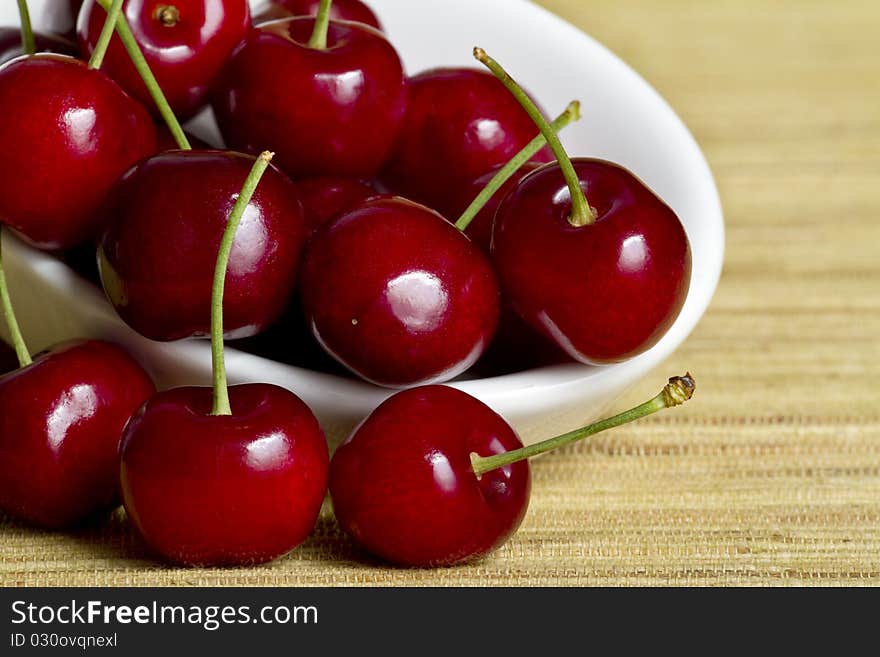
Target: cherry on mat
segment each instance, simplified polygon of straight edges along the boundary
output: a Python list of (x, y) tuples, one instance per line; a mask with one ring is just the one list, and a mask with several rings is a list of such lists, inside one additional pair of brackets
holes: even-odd
[(19, 367), (0, 376), (0, 510), (15, 518), (40, 527), (55, 529), (74, 525), (119, 503), (118, 453), (123, 428), (132, 414), (155, 389), (149, 377), (133, 358), (117, 346), (97, 340), (70, 342), (56, 346), (32, 357), (26, 346), (13, 310), (0, 253), (0, 303)]
[(411, 567), (449, 566), (484, 556), (504, 544), (518, 528), (527, 511), (530, 495), (530, 458), (659, 411), (682, 404), (692, 396), (696, 385), (690, 375), (673, 378), (655, 398), (626, 412), (526, 448), (507, 422), (478, 399), (446, 386), (428, 386), (400, 392), (379, 406), (334, 453), (330, 469), (330, 490), (334, 511), (341, 527), (362, 549), (392, 564)]

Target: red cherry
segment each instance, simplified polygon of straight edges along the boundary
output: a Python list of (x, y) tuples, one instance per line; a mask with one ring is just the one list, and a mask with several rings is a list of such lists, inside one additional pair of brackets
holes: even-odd
[(423, 567), (446, 566), (484, 555), (504, 543), (518, 528), (528, 508), (531, 474), (527, 460), (491, 471), (479, 479), (473, 472), (470, 455), (474, 452), (486, 456), (510, 452), (523, 446), (512, 428), (485, 404), (462, 392), (445, 386), (427, 386), (398, 393), (378, 407), (336, 452), (331, 463), (329, 484), (335, 514), (342, 528), (364, 549), (394, 564)]
[(493, 227), (492, 252), (508, 302), (525, 321), (554, 341), (573, 358), (588, 364), (613, 363), (633, 357), (652, 347), (676, 320), (688, 292), (691, 270), (691, 256), (688, 238), (676, 214), (628, 170), (601, 160), (579, 159), (572, 162), (556, 133), (530, 98), (495, 60), (479, 47), (473, 55), (494, 74), (538, 126), (558, 161), (526, 176), (503, 201), (497, 211)]
[(398, 198), (373, 199), (333, 222), (322, 226), (314, 235), (304, 258), (301, 287), (305, 314), (316, 337), (330, 354), (362, 378), (380, 385), (395, 387), (447, 380), (465, 371), (478, 359), (492, 338), (498, 321), (499, 294), (494, 272), (486, 256), (459, 231), (437, 214), (423, 206)]
[(362, 548), (394, 564), (419, 567), (447, 566), (483, 556), (506, 541), (518, 527), (526, 511), (530, 493), (529, 459), (690, 400), (696, 385), (690, 374), (672, 378), (658, 395), (637, 407), (593, 424), (524, 448), (509, 424), (481, 402), (460, 391), (441, 386), (430, 386), (408, 390), (391, 397), (369, 416), (337, 450), (331, 462), (329, 485), (335, 514), (341, 526)]
[[(124, 321), (150, 339), (166, 341), (209, 334), (211, 293), (217, 249), (226, 226), (229, 212), (254, 161), (254, 157), (222, 151), (173, 151), (144, 160), (122, 177), (108, 204), (109, 217), (98, 254), (101, 277), (106, 293)], [(227, 278), (225, 316), (228, 338), (252, 336), (272, 324), (280, 315), (293, 294), (301, 252), (308, 233), (294, 186), (280, 171), (271, 168), (253, 198), (234, 242)]]
[(327, 487), (328, 449), (322, 432), (310, 409), (290, 392), (272, 385), (250, 384), (229, 389), (233, 415), (211, 416), (211, 388), (181, 388), (158, 394), (145, 404), (129, 423), (122, 444), (122, 489), (126, 511), (145, 540), (164, 558), (179, 564), (207, 566), (235, 565), (268, 561), (283, 555), (301, 543), (313, 531)]
[(214, 108), (227, 145), (251, 153), (270, 146), (277, 152), (276, 161), (293, 178), (316, 176), (340, 176), (361, 179), (373, 179), (388, 158), (405, 111), (405, 79), (401, 61), (393, 46), (375, 30), (357, 23), (330, 22), (325, 47), (309, 47), (310, 36), (317, 32), (315, 18), (298, 18), (273, 22), (254, 30), (233, 57), (214, 98)]
[(42, 527), (59, 528), (74, 524), (98, 512), (108, 510), (118, 502), (119, 446), (124, 426), (134, 412), (156, 390), (147, 374), (126, 352), (106, 342), (82, 341), (58, 346), (36, 357), (33, 363), (0, 377), (0, 509), (13, 516)]
[(566, 181), (557, 165), (549, 165), (525, 178), (504, 200), (496, 216), (492, 252), (505, 294), (519, 314), (578, 361), (595, 364), (616, 362), (638, 355), (655, 344), (676, 320), (688, 292), (691, 269), (691, 256), (687, 236), (676, 214), (626, 169), (601, 160), (575, 159), (576, 174), (598, 216), (594, 224), (576, 227), (568, 221), (573, 209)]
[(14, 112), (15, 120), (0, 121), (0, 219), (36, 246), (47, 249), (64, 249), (91, 239), (100, 230), (100, 215), (97, 211), (112, 186), (123, 172), (143, 157), (156, 151), (156, 133), (149, 113), (101, 72), (89, 69), (85, 63), (63, 55), (42, 54), (15, 60), (0, 68), (0, 106)]
[(320, 177), (299, 180), (294, 182), (303, 205), (307, 223), (312, 231), (360, 205), (363, 202), (378, 195), (376, 191), (367, 184), (351, 178), (333, 177)]
[[(321, 0), (272, 0), (253, 21), (257, 25), (273, 20), (291, 17), (312, 16), (317, 16)], [(334, 0), (330, 12), (330, 19), (337, 21), (353, 21), (366, 24), (381, 31), (383, 27), (376, 15), (365, 3), (358, 0)]]
[[(34, 34), (37, 52), (49, 52), (76, 57), (79, 53), (76, 43), (56, 34), (38, 32)], [(21, 37), (21, 32), (20, 28), (0, 27), (0, 65), (24, 54)]]
[[(125, 0), (123, 11), (151, 69), (174, 111), (181, 117), (191, 116), (202, 107), (231, 54), (244, 38), (252, 24), (247, 0)], [(157, 111), (149, 93), (118, 37), (113, 37), (104, 62), (105, 72), (153, 111)], [(93, 0), (86, 0), (79, 15), (78, 32), (82, 50), (90, 55), (94, 50), (106, 18), (106, 12)]]
[[(396, 193), (438, 209), (445, 209), (447, 198), (496, 166), (506, 163), (537, 135), (538, 131), (528, 115), (493, 76), (478, 70), (464, 68), (427, 70), (409, 80), (406, 118), (392, 158), (382, 176), (382, 180)], [(534, 159), (540, 162), (553, 160), (549, 150), (543, 149)]]

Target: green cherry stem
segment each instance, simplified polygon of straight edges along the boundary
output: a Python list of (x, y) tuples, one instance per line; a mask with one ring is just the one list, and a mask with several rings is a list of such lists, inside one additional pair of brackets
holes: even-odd
[(31, 364), (32, 360), (19, 327), (10, 298), (2, 257), (2, 227), (0, 227), (0, 303), (10, 336), (13, 345), (21, 367), (25, 367)]
[(22, 44), (22, 48), (25, 54), (30, 55), (35, 54), (36, 50), (35, 39), (30, 18), (29, 8), (28, 10), (27, 0), (18, 0), (18, 6), (20, 17)]
[[(121, 13), (116, 24), (116, 30), (134, 66), (143, 80), (162, 117), (172, 134), (178, 147), (183, 150), (191, 150), (191, 146), (182, 128), (152, 72), (135, 37), (132, 32), (124, 13)], [(111, 0), (94, 0), (108, 13), (111, 9)]]
[(573, 165), (558, 136), (534, 102), (496, 60), (492, 59), (482, 48), (476, 47), (474, 51), (474, 57), (488, 68), (504, 85), (519, 102), (532, 119), (538, 126), (557, 159), (569, 188), (572, 202), (572, 211), (569, 221), (573, 226), (578, 227), (589, 225), (595, 222), (597, 218), (587, 200)]
[(112, 7), (108, 10), (106, 19), (94, 50), (89, 60), (88, 65), (90, 69), (96, 70), (100, 69), (102, 65), (121, 12), (123, 0), (113, 0)]
[(332, 0), (321, 0), (314, 27), (308, 46), (314, 49), (323, 50), (327, 50), (327, 45), (330, 16), (330, 11), (332, 4)]
[(228, 263), (236, 232), (246, 209), (262, 177), (274, 156), (272, 152), (263, 152), (256, 160), (231, 211), (220, 245), (213, 281), (211, 307), (211, 337), (213, 384), (213, 416), (231, 415), (224, 354), (223, 301)]
[[(492, 179), (464, 212), (455, 224), (461, 231), (465, 231), (473, 220), (488, 202), (521, 167), (535, 156), (548, 142), (541, 133), (508, 162)], [(563, 113), (550, 124), (554, 132), (558, 132), (574, 121), (580, 120), (580, 101), (572, 101)]]
[(650, 400), (625, 412), (597, 422), (588, 426), (533, 445), (489, 457), (481, 457), (475, 453), (471, 454), (472, 469), (478, 477), (492, 470), (542, 454), (581, 440), (598, 433), (645, 417), (662, 410), (682, 405), (693, 396), (696, 386), (693, 378), (689, 372), (682, 377), (673, 377), (659, 394)]

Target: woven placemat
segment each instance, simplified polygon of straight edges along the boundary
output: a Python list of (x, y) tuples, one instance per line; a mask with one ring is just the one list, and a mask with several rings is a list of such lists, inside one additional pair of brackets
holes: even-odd
[(217, 571), (167, 569), (152, 560), (118, 515), (102, 525), (71, 534), (40, 533), (0, 520), (0, 583), (8, 585), (681, 585), (880, 584), (880, 278), (880, 95), (875, 87), (880, 55), (875, 43), (880, 7), (876, 1), (805, 2), (801, 0), (759, 1), (544, 0), (546, 5), (603, 41), (643, 73), (680, 112), (705, 149), (722, 191), (728, 224), (727, 267), (711, 310), (683, 348), (661, 369), (620, 402), (620, 407), (652, 395), (670, 375), (692, 369), (701, 384), (696, 399), (688, 405), (535, 462), (532, 506), (520, 533), (493, 557), (469, 566), (435, 571), (389, 570), (352, 551), (326, 508), (313, 539), (286, 558), (261, 568)]

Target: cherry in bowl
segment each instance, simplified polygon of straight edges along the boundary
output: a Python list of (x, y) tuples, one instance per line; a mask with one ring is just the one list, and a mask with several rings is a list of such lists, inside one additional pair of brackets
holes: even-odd
[(339, 176), (367, 180), (373, 178), (386, 162), (396, 139), (406, 106), (405, 79), (402, 62), (393, 46), (377, 31), (358, 23), (330, 21), (324, 24), (313, 18), (295, 18), (267, 23), (254, 29), (229, 62), (212, 104), (222, 133), (229, 147), (246, 152), (258, 152), (268, 144), (275, 150), (277, 164), (291, 177)]
[[(217, 250), (241, 185), (256, 158), (252, 156), (223, 151), (171, 151), (146, 159), (126, 173), (115, 187), (106, 207), (106, 227), (97, 253), (103, 289), (121, 317), (139, 333), (153, 340), (164, 341), (207, 336), (210, 330), (211, 290)], [(231, 251), (224, 309), (227, 338), (249, 337), (266, 329), (281, 316), (294, 290), (301, 255), (308, 233), (297, 191), (287, 177), (276, 169), (270, 167), (247, 209)]]
[(319, 228), (313, 236), (303, 261), (301, 288), (304, 312), (316, 338), (332, 356), (363, 379), (383, 386), (398, 387), (448, 380), (467, 370), (482, 354), (495, 332), (499, 310), (499, 293), (496, 278), (487, 257), (466, 236), (437, 213), (405, 199), (388, 197), (369, 200), (350, 212)]
[[(242, 42), (251, 26), (251, 18), (247, 0), (126, 0), (123, 6), (124, 15), (150, 67), (173, 110), (182, 118), (188, 118), (197, 112), (206, 102), (234, 49)], [(151, 95), (118, 36), (114, 36), (107, 51), (103, 69), (126, 90), (150, 109), (156, 111)], [(86, 0), (79, 14), (77, 30), (83, 52), (90, 55), (97, 46), (106, 15), (104, 9), (93, 0)]]
[[(519, 104), (492, 75), (479, 70), (467, 68), (444, 68), (424, 72), (408, 80), (406, 116), (392, 156), (380, 178), (391, 191), (443, 212), (448, 210), (448, 199), (496, 166), (507, 162), (538, 135), (537, 127)], [(546, 147), (534, 156), (535, 161), (546, 162), (553, 158)]]
[(89, 68), (86, 63), (64, 55), (39, 54), (17, 59), (0, 67), (0, 107), (15, 107), (15, 120), (0, 120), (0, 220), (37, 247), (50, 250), (68, 249), (96, 237), (101, 227), (100, 206), (118, 178), (130, 167), (156, 150), (156, 131), (148, 112), (102, 72)]

